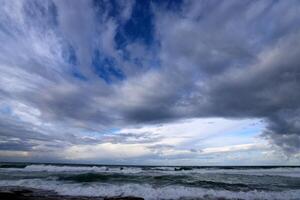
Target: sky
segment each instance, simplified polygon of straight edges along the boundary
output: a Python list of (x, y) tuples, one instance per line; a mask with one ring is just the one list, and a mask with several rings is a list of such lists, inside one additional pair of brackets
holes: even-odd
[(0, 0), (0, 161), (57, 162), (80, 163), (149, 165), (300, 165), (300, 0), (244, 0), (191, 0), (178, 1), (164, 0), (30, 0)]

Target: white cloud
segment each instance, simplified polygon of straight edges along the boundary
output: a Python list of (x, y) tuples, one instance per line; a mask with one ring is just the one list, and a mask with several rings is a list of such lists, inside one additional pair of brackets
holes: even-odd
[(118, 144), (108, 143), (101, 143), (103, 144), (93, 145), (76, 145), (66, 149), (66, 151), (62, 154), (68, 159), (82, 159), (86, 160), (91, 159), (119, 159), (136, 158), (141, 156), (145, 156), (149, 154), (150, 154), (150, 150), (145, 147), (145, 146), (138, 144), (124, 144), (116, 143)]
[[(198, 119), (186, 120), (179, 122), (154, 125), (123, 129), (106, 135), (103, 140), (104, 142), (93, 145), (74, 145), (67, 148), (62, 154), (66, 159), (79, 159), (86, 160), (93, 159), (98, 160), (123, 159), (141, 159), (146, 162), (148, 157), (160, 159), (168, 159), (179, 160), (183, 158), (190, 159), (191, 162), (197, 163), (201, 157), (210, 155), (231, 154), (237, 152), (255, 151), (268, 150), (268, 144), (262, 139), (254, 138), (263, 127), (258, 120), (231, 120), (219, 118), (209, 118), (205, 119)], [(237, 134), (241, 131), (247, 130), (251, 132), (254, 126), (258, 127), (244, 139), (240, 140), (236, 137), (229, 137), (225, 140), (226, 135), (236, 132)], [(246, 140), (258, 143), (242, 143)], [(213, 138), (214, 143), (206, 143)]]
[(30, 156), (30, 152), (24, 151), (4, 151), (0, 150), (0, 157), (28, 157)]
[[(184, 120), (180, 122), (148, 126), (144, 126), (140, 128), (136, 128), (122, 129), (119, 132), (120, 134), (125, 133), (144, 134), (145, 132), (157, 137), (159, 136), (163, 139), (154, 144), (175, 145), (183, 145), (188, 143), (192, 146), (196, 144), (204, 141), (208, 138), (210, 139), (214, 137), (216, 138), (221, 137), (229, 133), (237, 133), (246, 129), (252, 128), (253, 124), (258, 124), (260, 131), (262, 131), (263, 125), (259, 124), (260, 120), (257, 119), (234, 120), (219, 118), (202, 118), (196, 119)], [(234, 140), (239, 140), (239, 138), (230, 138)], [(230, 143), (235, 141), (225, 141)], [(254, 134), (260, 134), (258, 133), (251, 133)], [(227, 145), (224, 142), (223, 145)], [(188, 148), (192, 148), (190, 145)]]
[(266, 145), (250, 143), (251, 144), (243, 144), (227, 146), (219, 147), (214, 147), (206, 148), (201, 151), (201, 153), (206, 154), (215, 153), (219, 153), (232, 152), (239, 151), (252, 150), (250, 149), (256, 150), (268, 147)]

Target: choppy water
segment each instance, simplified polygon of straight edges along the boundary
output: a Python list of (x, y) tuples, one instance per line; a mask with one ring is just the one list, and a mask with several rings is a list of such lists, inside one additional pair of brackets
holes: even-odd
[(22, 186), (40, 189), (53, 190), (63, 195), (103, 196), (107, 197), (112, 196), (135, 196), (142, 197), (146, 199), (184, 199), (211, 198), (242, 199), (300, 199), (300, 167), (182, 167), (146, 167), (118, 166), (95, 166), (73, 165), (41, 165), (33, 164), (29, 165), (23, 164), (0, 164), (0, 186)]

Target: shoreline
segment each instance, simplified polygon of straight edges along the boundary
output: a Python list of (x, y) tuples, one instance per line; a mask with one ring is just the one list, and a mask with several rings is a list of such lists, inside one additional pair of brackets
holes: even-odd
[(13, 186), (14, 187), (8, 186), (4, 186), (6, 187), (0, 187), (0, 199), (3, 200), (144, 200), (143, 198), (139, 197), (128, 196), (126, 197), (95, 197), (81, 196), (77, 196), (61, 195), (55, 192), (56, 191), (46, 190), (36, 189), (27, 187)]

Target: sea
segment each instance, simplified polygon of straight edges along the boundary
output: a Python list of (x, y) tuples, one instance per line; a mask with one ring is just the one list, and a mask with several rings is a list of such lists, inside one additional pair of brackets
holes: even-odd
[(300, 166), (204, 166), (188, 166), (184, 167), (174, 166), (122, 166), (88, 165), (54, 164), (12, 163), (2, 163), (0, 166), (0, 187), (11, 186), (26, 187), (45, 190), (51, 190), (61, 195), (101, 197), (115, 197), (130, 196), (141, 197), (147, 200), (168, 199), (259, 199), (295, 199), (300, 200)]

